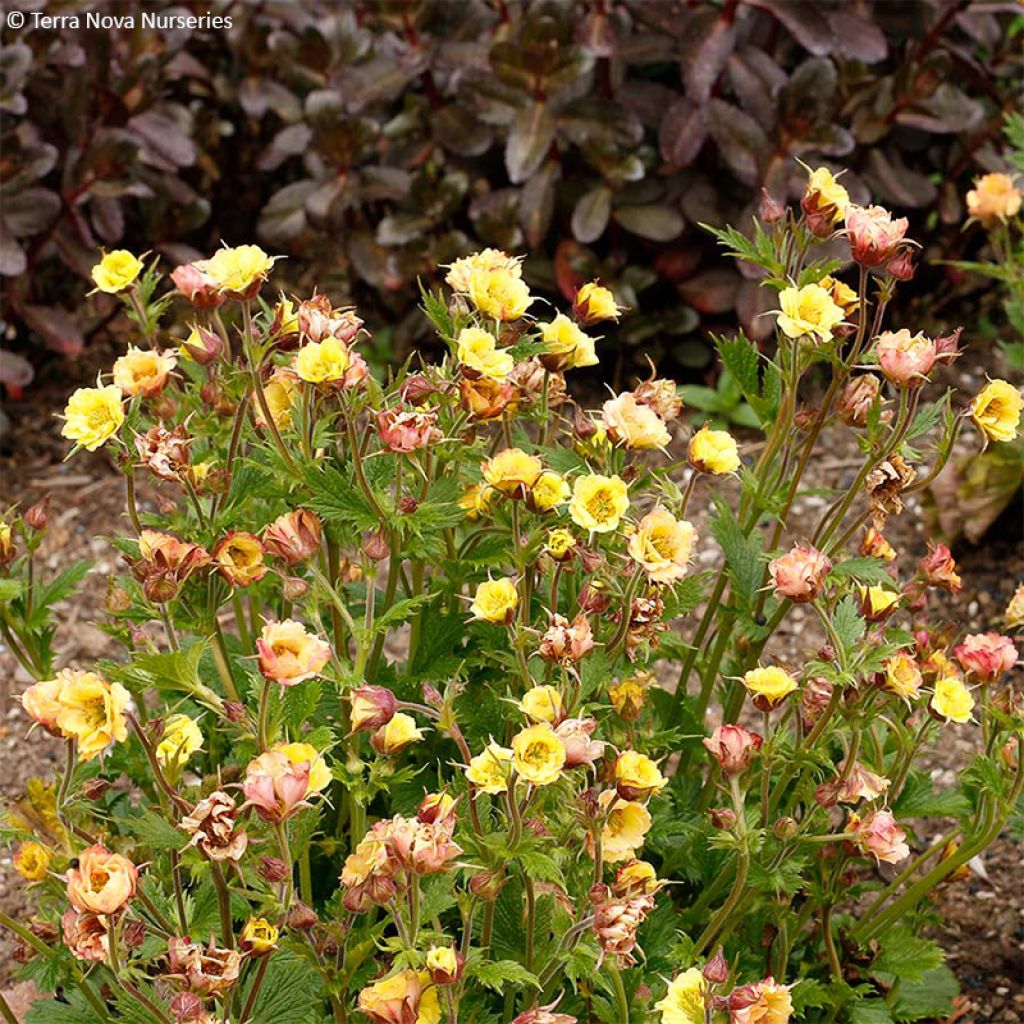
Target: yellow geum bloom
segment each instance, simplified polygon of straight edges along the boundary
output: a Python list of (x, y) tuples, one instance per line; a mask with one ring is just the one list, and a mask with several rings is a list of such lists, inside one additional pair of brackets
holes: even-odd
[(418, 742), (424, 738), (424, 734), (412, 716), (402, 712), (397, 712), (387, 723), (371, 735), (371, 744), (378, 753), (387, 754), (397, 753), (413, 743)]
[(311, 342), (302, 347), (295, 356), (293, 365), (296, 373), (302, 380), (312, 383), (319, 383), (341, 381), (345, 376), (351, 365), (351, 354), (347, 345), (339, 339), (329, 335), (320, 342)]
[(431, 984), (429, 972), (406, 969), (371, 985), (361, 991), (358, 998), (357, 1007), (373, 1024), (438, 1024), (441, 1019), (441, 1010), (437, 987)]
[(467, 780), (480, 791), (493, 795), (504, 792), (507, 788), (508, 779), (513, 768), (513, 751), (491, 740), (484, 751), (472, 758), (465, 771)]
[(931, 709), (938, 715), (946, 720), (961, 724), (969, 722), (976, 702), (968, 689), (959, 677), (951, 675), (938, 678), (934, 685), (934, 692), (930, 702)]
[(258, 246), (249, 244), (236, 247), (226, 247), (219, 250), (208, 260), (195, 264), (198, 268), (208, 275), (220, 291), (239, 298), (246, 297), (251, 298), (267, 278), (276, 261)]
[(304, 762), (310, 765), (309, 779), (306, 796), (320, 792), (328, 786), (332, 779), (332, 774), (322, 754), (311, 744), (303, 742), (292, 742), (288, 743), (278, 742), (272, 749), (282, 752), (294, 766)]
[(130, 345), (127, 352), (115, 361), (112, 368), (112, 381), (126, 394), (131, 395), (141, 394), (145, 396), (153, 396), (163, 389), (178, 360), (173, 354), (160, 352), (152, 349), (141, 349)]
[(576, 547), (576, 539), (570, 530), (563, 528), (557, 528), (549, 531), (544, 550), (549, 556), (559, 561), (567, 560)]
[(461, 258), (448, 265), (449, 272), (446, 277), (446, 282), (454, 291), (465, 294), (469, 291), (472, 274), (477, 271), (503, 270), (516, 277), (521, 277), (522, 272), (520, 258), (511, 257), (499, 250), (487, 247), (481, 251), (466, 257)]
[(988, 439), (999, 442), (1009, 442), (1016, 438), (1024, 403), (1024, 399), (1016, 388), (1004, 380), (995, 379), (989, 381), (973, 400), (970, 407), (970, 414), (975, 423)]
[(790, 287), (781, 291), (779, 295), (780, 307), (778, 324), (783, 333), (794, 339), (810, 335), (825, 343), (831, 339), (833, 330), (844, 320), (844, 311), (833, 299), (829, 291), (816, 284), (809, 284), (800, 288)]
[(37, 882), (45, 879), (53, 857), (49, 850), (37, 842), (31, 840), (20, 843), (14, 852), (13, 864), (17, 872), (27, 881)]
[(912, 701), (919, 695), (922, 679), (922, 674), (915, 660), (905, 653), (897, 653), (883, 662), (883, 671), (884, 677), (883, 688), (907, 701)]
[[(275, 425), (279, 430), (287, 427), (291, 421), (293, 407), (299, 390), (294, 374), (289, 370), (277, 368), (263, 387), (268, 410)], [(257, 401), (253, 404), (257, 425), (265, 427), (267, 425), (261, 404)]]
[(700, 968), (691, 967), (674, 978), (669, 985), (666, 996), (654, 1006), (661, 1014), (661, 1024), (703, 1024), (706, 1018), (704, 994), (706, 987)]
[(513, 764), (518, 775), (531, 784), (541, 786), (552, 784), (559, 779), (566, 760), (566, 747), (548, 723), (544, 722), (530, 727), (517, 734), (512, 740)]
[(539, 458), (529, 454), (518, 448), (514, 447), (503, 449), (481, 465), (482, 476), (487, 484), (509, 497), (522, 498), (537, 482), (543, 470), (543, 464)]
[(692, 524), (684, 520), (678, 520), (665, 508), (656, 508), (641, 519), (636, 531), (630, 538), (628, 545), (628, 553), (647, 573), (652, 581), (660, 583), (673, 583), (685, 576), (696, 539), (696, 532)]
[(123, 742), (127, 736), (127, 719), (125, 713), (130, 701), (130, 693), (118, 683), (110, 683), (98, 673), (65, 668), (56, 675), (62, 685), (57, 698), (61, 709), (57, 712), (56, 725), (64, 735), (77, 741), (80, 761), (87, 761), (102, 753), (115, 742)]
[(472, 616), (476, 619), (504, 625), (511, 621), (517, 607), (519, 599), (515, 583), (511, 578), (502, 578), (495, 580), (487, 580), (479, 585), (470, 608)]
[(620, 754), (615, 763), (615, 780), (618, 793), (624, 799), (635, 801), (645, 801), (652, 796), (658, 794), (668, 781), (662, 774), (655, 762), (645, 755), (634, 750), (627, 750)]
[(651, 815), (642, 803), (624, 800), (612, 790), (606, 790), (599, 796), (599, 805), (607, 814), (601, 836), (603, 857), (607, 864), (631, 859), (644, 843), (646, 835), (652, 824)]
[(847, 191), (827, 168), (820, 167), (810, 173), (804, 196), (819, 210), (828, 210), (833, 224), (845, 218), (850, 205), (850, 199)]
[(279, 929), (265, 918), (251, 918), (244, 924), (240, 937), (240, 946), (244, 950), (257, 955), (267, 953), (276, 948), (279, 936)]
[(64, 411), (64, 423), (61, 431), (62, 435), (89, 451), (96, 451), (109, 438), (118, 431), (125, 420), (122, 390), (114, 384), (103, 387), (76, 389), (70, 397)]
[(638, 403), (632, 392), (625, 392), (605, 402), (602, 411), (603, 422), (612, 441), (631, 449), (644, 450), (666, 447), (670, 443), (671, 437), (664, 422), (651, 407)]
[(713, 430), (705, 426), (695, 433), (689, 442), (688, 453), (690, 464), (699, 471), (715, 475), (725, 475), (736, 471), (741, 465), (736, 441), (727, 431)]
[(574, 485), (572, 498), (569, 508), (571, 518), (580, 528), (597, 533), (607, 533), (615, 530), (629, 507), (628, 486), (618, 475), (608, 477), (597, 473), (577, 478)]
[(900, 593), (878, 585), (860, 586), (859, 591), (861, 610), (862, 614), (871, 622), (881, 621), (895, 610), (901, 599)]
[(616, 303), (613, 293), (607, 288), (595, 281), (586, 283), (577, 291), (573, 306), (574, 312), (582, 323), (587, 324), (609, 319), (618, 321), (621, 311)]
[(525, 714), (535, 723), (545, 722), (550, 724), (555, 722), (562, 716), (563, 704), (560, 692), (552, 685), (538, 685), (527, 691), (521, 698), (520, 705)]
[(526, 284), (517, 273), (505, 268), (488, 269), (478, 268), (471, 272), (468, 285), (468, 295), (474, 306), (484, 315), (500, 321), (511, 321), (519, 319), (524, 316), (533, 299)]
[(619, 717), (626, 721), (632, 722), (637, 720), (640, 716), (646, 703), (646, 692), (650, 687), (654, 677), (649, 672), (642, 671), (623, 679), (609, 687), (609, 695), (612, 705)]
[(459, 505), (466, 514), (469, 519), (474, 520), (491, 512), (496, 491), (489, 486), (471, 485), (462, 496), (459, 501)]
[(552, 471), (544, 471), (532, 487), (529, 498), (529, 502), (534, 511), (545, 512), (565, 503), (569, 499), (571, 491), (569, 484), (561, 475)]
[(743, 678), (744, 685), (751, 695), (762, 700), (774, 707), (799, 687), (796, 680), (787, 672), (776, 666), (760, 666), (748, 671)]
[(596, 353), (595, 340), (580, 329), (576, 323), (563, 314), (558, 314), (552, 321), (540, 324), (541, 338), (544, 344), (544, 355), (542, 359), (552, 369), (563, 370), (596, 365), (599, 361)]
[(990, 225), (997, 221), (1004, 221), (1015, 216), (1020, 212), (1022, 204), (1022, 193), (1009, 174), (996, 172), (983, 175), (975, 181), (975, 188), (967, 192), (966, 198), (969, 215)]
[(143, 262), (127, 250), (115, 250), (103, 255), (100, 262), (92, 267), (91, 276), (98, 290), (108, 294), (116, 294), (128, 288), (136, 279), (143, 268)]
[(176, 768), (184, 764), (192, 754), (202, 748), (203, 735), (196, 721), (184, 714), (177, 713), (169, 715), (165, 720), (162, 735), (155, 752), (161, 766)]
[(512, 355), (505, 350), (498, 348), (495, 338), (488, 332), (476, 327), (467, 327), (462, 330), (456, 339), (457, 347), (456, 355), (460, 364), (480, 376), (501, 382), (508, 377), (515, 365)]

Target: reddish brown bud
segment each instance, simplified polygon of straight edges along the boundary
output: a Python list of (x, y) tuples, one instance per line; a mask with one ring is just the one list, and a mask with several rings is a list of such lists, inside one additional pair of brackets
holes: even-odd
[(781, 817), (774, 822), (772, 828), (774, 835), (781, 840), (785, 840), (792, 839), (797, 833), (799, 829), (798, 823), (791, 817)]
[(390, 547), (387, 532), (382, 529), (370, 533), (363, 542), (363, 551), (366, 556), (373, 561), (380, 561), (388, 557)]
[(901, 281), (908, 281), (913, 278), (916, 270), (912, 253), (910, 249), (904, 249), (886, 264), (886, 272), (895, 279)]
[(234, 723), (240, 723), (244, 721), (246, 717), (246, 710), (243, 704), (233, 701), (225, 701), (223, 705), (225, 716), (228, 720)]
[(702, 972), (704, 979), (713, 985), (721, 985), (727, 981), (729, 974), (729, 966), (723, 955), (723, 948), (719, 946), (714, 955), (705, 965)]
[(193, 992), (180, 992), (174, 996), (169, 1005), (170, 1013), (179, 1024), (190, 1024), (201, 1021), (206, 1015), (202, 998)]
[(290, 866), (280, 859), (263, 856), (260, 861), (257, 870), (261, 877), (266, 881), (273, 884), (281, 882), (290, 876), (291, 872)]
[(596, 434), (598, 428), (594, 421), (588, 416), (584, 412), (578, 405), (574, 410), (573, 425), (573, 436), (580, 440), (588, 440)]
[(499, 868), (493, 870), (479, 873), (471, 878), (469, 884), (470, 889), (474, 896), (484, 901), (489, 902), (496, 900), (506, 880), (504, 869)]
[(730, 831), (735, 828), (737, 819), (734, 811), (728, 808), (722, 807), (710, 809), (708, 813), (712, 824), (715, 828), (724, 831)]
[(50, 496), (46, 495), (43, 499), (30, 507), (26, 512), (24, 516), (24, 522), (27, 527), (37, 532), (42, 532), (47, 528), (48, 522), (48, 512)]
[(297, 901), (289, 912), (287, 919), (287, 924), (288, 928), (298, 930), (308, 930), (314, 927), (318, 922), (318, 918), (314, 910), (300, 901)]
[(285, 576), (282, 582), (282, 593), (286, 600), (293, 602), (298, 601), (305, 597), (309, 590), (309, 584), (304, 580), (300, 578), (291, 576)]
[(759, 214), (762, 221), (767, 224), (775, 223), (780, 220), (785, 216), (786, 209), (784, 204), (779, 202), (766, 188), (762, 188), (759, 203)]
[(110, 787), (110, 782), (98, 777), (84, 781), (80, 790), (82, 796), (86, 799), (91, 801), (100, 799)]
[(399, 509), (402, 514), (410, 515), (416, 512), (419, 506), (418, 500), (411, 496), (404, 496), (399, 503)]

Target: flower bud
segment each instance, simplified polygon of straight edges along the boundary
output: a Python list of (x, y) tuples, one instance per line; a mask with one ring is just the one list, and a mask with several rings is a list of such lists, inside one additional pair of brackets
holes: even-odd
[(721, 985), (727, 981), (729, 974), (729, 966), (723, 955), (723, 947), (719, 946), (712, 958), (708, 960), (702, 971), (703, 978), (713, 985)]
[(731, 831), (735, 828), (737, 820), (735, 812), (729, 808), (722, 807), (710, 809), (708, 813), (712, 825), (717, 829), (724, 831)]
[(246, 717), (246, 710), (244, 705), (239, 702), (231, 701), (225, 701), (223, 705), (225, 716), (229, 721), (237, 724), (243, 722)]
[(773, 823), (772, 830), (774, 835), (781, 840), (788, 840), (794, 838), (799, 830), (799, 826), (795, 819), (787, 816), (779, 818)]
[(280, 883), (292, 874), (290, 866), (280, 859), (263, 855), (257, 867), (258, 874), (267, 882), (273, 884)]
[(739, 775), (748, 769), (760, 751), (763, 741), (761, 736), (737, 725), (725, 724), (716, 727), (711, 736), (702, 741), (705, 747), (727, 776)]
[(285, 561), (288, 566), (293, 567), (309, 560), (319, 551), (322, 540), (322, 523), (315, 514), (303, 508), (299, 508), (280, 516), (263, 531), (263, 544), (268, 553)]
[(309, 590), (309, 586), (308, 582), (298, 577), (290, 576), (285, 576), (282, 581), (282, 594), (287, 601), (296, 602), (305, 597)]
[(418, 407), (424, 405), (438, 390), (425, 375), (410, 375), (402, 384), (399, 392), (401, 399), (411, 405)]
[(86, 799), (92, 801), (99, 800), (110, 787), (111, 783), (109, 781), (99, 777), (86, 780), (81, 786), (80, 791), (81, 795)]
[(875, 374), (867, 373), (852, 378), (845, 386), (836, 402), (836, 411), (840, 420), (848, 426), (861, 427), (866, 426), (868, 414), (880, 393), (881, 381)]
[(424, 682), (422, 686), (422, 690), (424, 702), (430, 706), (440, 709), (445, 704), (441, 693), (434, 685), (429, 682)]
[(23, 520), (27, 527), (36, 532), (42, 532), (47, 528), (48, 522), (48, 512), (50, 496), (46, 495), (43, 499), (30, 507), (24, 515)]
[(762, 188), (759, 203), (759, 215), (762, 221), (766, 224), (776, 223), (785, 216), (786, 208), (784, 204), (779, 202), (766, 188)]
[(590, 440), (598, 431), (598, 425), (577, 405), (574, 411), (572, 431), (575, 438), (582, 441)]
[(426, 955), (426, 968), (434, 985), (451, 985), (458, 981), (463, 972), (465, 961), (461, 954), (453, 948), (448, 946), (432, 946)]
[(176, 993), (169, 1005), (169, 1010), (174, 1020), (180, 1024), (191, 1024), (202, 1021), (205, 1016), (205, 1009), (203, 999), (198, 995), (188, 991)]
[(399, 503), (399, 511), (405, 515), (411, 515), (415, 513), (419, 506), (418, 500), (411, 496), (403, 496)]
[(492, 902), (496, 900), (506, 880), (504, 868), (497, 868), (492, 870), (479, 873), (473, 876), (469, 882), (469, 889), (475, 897), (486, 902)]
[(886, 264), (886, 272), (895, 279), (901, 281), (910, 281), (914, 276), (916, 268), (911, 250), (905, 248)]
[(936, 362), (951, 365), (960, 355), (959, 340), (964, 328), (960, 325), (951, 334), (939, 337), (934, 340), (934, 345), (936, 356)]
[(364, 685), (354, 689), (351, 693), (351, 703), (350, 724), (353, 732), (367, 731), (373, 732), (388, 724), (395, 715), (397, 708), (397, 699), (391, 691), (384, 687), (369, 685)]
[(300, 901), (297, 901), (290, 910), (287, 917), (287, 925), (289, 929), (304, 931), (313, 928), (318, 922), (318, 917), (314, 910)]
[(389, 556), (390, 546), (387, 531), (380, 529), (369, 534), (363, 541), (362, 549), (367, 558), (375, 562), (381, 561)]

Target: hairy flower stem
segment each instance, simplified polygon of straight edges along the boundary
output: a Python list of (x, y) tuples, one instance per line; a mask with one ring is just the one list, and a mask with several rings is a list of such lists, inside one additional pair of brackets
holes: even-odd
[(605, 966), (612, 981), (618, 1007), (619, 1019), (623, 1024), (629, 1024), (630, 1016), (629, 1005), (620, 971), (612, 959), (608, 959)]
[(230, 666), (230, 662), (223, 633), (218, 621), (214, 618), (214, 630), (211, 650), (217, 671), (229, 699), (237, 703), (242, 703), (241, 698), (233, 677)]
[(271, 956), (265, 955), (260, 958), (251, 987), (239, 1019), (243, 1023), (249, 1021), (265, 976)]

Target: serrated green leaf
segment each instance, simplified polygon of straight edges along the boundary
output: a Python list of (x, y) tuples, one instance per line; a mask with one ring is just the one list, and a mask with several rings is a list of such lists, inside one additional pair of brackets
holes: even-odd
[(911, 982), (920, 982), (928, 972), (943, 965), (944, 953), (935, 941), (918, 936), (908, 926), (894, 926), (879, 938), (880, 950), (872, 964), (872, 970)]
[(836, 636), (846, 652), (850, 653), (855, 645), (864, 634), (866, 627), (866, 622), (860, 614), (855, 600), (852, 595), (846, 595), (837, 604), (832, 617), (832, 623)]
[(755, 600), (763, 578), (763, 556), (757, 540), (754, 536), (745, 536), (728, 505), (717, 496), (714, 501), (716, 511), (711, 520), (711, 532), (721, 547), (725, 556), (727, 570), (733, 585), (733, 593), (745, 607), (750, 607)]
[(959, 985), (953, 972), (945, 965), (927, 972), (919, 982), (901, 984), (892, 1013), (895, 1020), (900, 1023), (921, 1021), (946, 1020), (954, 1012), (954, 999), (959, 992)]
[(527, 985), (540, 989), (540, 983), (538, 977), (516, 961), (507, 960), (474, 963), (470, 965), (471, 974), (483, 985), (499, 993), (503, 993), (506, 984)]
[(869, 585), (880, 585), (892, 582), (884, 560), (867, 556), (853, 556), (833, 565), (828, 577), (832, 581), (850, 579)]
[(176, 850), (184, 847), (189, 838), (165, 818), (155, 812), (146, 810), (140, 812), (137, 810), (124, 819), (122, 827), (131, 834), (143, 845), (158, 850)]
[[(308, 1024), (316, 1019), (315, 1004), (323, 998), (322, 980), (308, 962), (289, 952), (284, 951), (273, 954), (253, 1008), (251, 1020), (254, 1024)], [(246, 986), (245, 997), (253, 984), (251, 980)]]
[(5, 577), (0, 579), (0, 603), (8, 602), (17, 599), (23, 591), (23, 583), (21, 579), (14, 577)]

